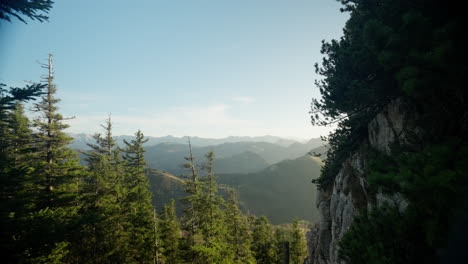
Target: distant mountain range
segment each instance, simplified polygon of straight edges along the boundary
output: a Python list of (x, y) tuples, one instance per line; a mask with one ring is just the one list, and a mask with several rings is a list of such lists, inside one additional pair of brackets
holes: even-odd
[[(310, 181), (320, 175), (321, 159), (311, 157), (308, 152), (324, 153), (328, 149), (320, 139), (312, 139), (304, 143), (272, 136), (263, 137), (230, 137), (222, 139), (191, 138), (193, 155), (198, 166), (205, 162), (205, 154), (212, 150), (215, 154), (214, 169), (220, 183), (237, 189), (241, 206), (244, 211), (259, 215), (265, 215), (275, 224), (291, 222), (295, 217), (311, 221), (317, 221), (317, 210), (312, 206), (304, 209), (304, 204), (315, 204), (316, 187)], [(149, 141), (145, 145), (145, 158), (150, 169), (148, 176), (153, 194), (153, 203), (160, 209), (172, 199), (179, 199), (185, 196), (183, 188), (182, 175), (190, 173), (181, 166), (185, 161), (184, 157), (188, 156), (189, 150), (187, 138), (168, 137), (148, 137)], [(87, 143), (94, 143), (92, 136), (85, 134), (71, 134), (76, 140), (69, 146), (78, 150), (88, 150)], [(114, 136), (117, 142), (122, 145), (124, 139), (131, 140), (133, 136)], [(177, 205), (180, 213), (183, 206), (179, 201)]]
[[(213, 151), (215, 155), (216, 164), (215, 169), (215, 173), (249, 173), (259, 171), (271, 165), (286, 159), (294, 159), (304, 155), (312, 149), (323, 146), (323, 142), (319, 139), (312, 139), (305, 143), (300, 143), (296, 141), (270, 136), (264, 136), (262, 137), (230, 137), (222, 139), (210, 139), (195, 137), (191, 138), (193, 154), (198, 163), (203, 163), (206, 152)], [(148, 163), (149, 167), (170, 173), (176, 176), (187, 172), (182, 166), (189, 151), (188, 144), (185, 138), (181, 138), (168, 136), (166, 137), (146, 137), (149, 139), (145, 146), (145, 158)], [(86, 143), (94, 143), (93, 137), (88, 134), (69, 134), (75, 139), (69, 147), (79, 150), (85, 150), (89, 149)], [(114, 136), (114, 139), (121, 145), (123, 145), (123, 140), (131, 140), (133, 136)], [(219, 144), (207, 145), (212, 142), (220, 142)]]
[[(204, 155), (211, 150), (215, 153), (215, 159), (216, 163), (215, 170), (216, 173), (244, 173), (255, 172), (286, 159), (294, 159), (302, 156), (313, 149), (319, 147), (324, 143), (319, 139), (313, 139), (306, 143), (294, 143), (286, 147), (277, 144), (265, 142), (247, 142), (225, 143), (217, 145), (199, 147), (195, 145), (192, 149), (193, 154), (198, 163), (204, 162)], [(146, 147), (145, 157), (150, 167), (169, 172), (173, 174), (178, 175), (186, 172), (181, 165), (185, 162), (184, 157), (188, 156), (189, 150), (187, 144), (167, 143), (162, 143), (157, 145)]]
[[(212, 138), (190, 137), (191, 142), (193, 146), (204, 146), (217, 145), (226, 143), (247, 142), (262, 142), (273, 143), (282, 146), (288, 146), (295, 143), (301, 143), (300, 141), (273, 136), (266, 135), (266, 136), (251, 137), (247, 136), (232, 136), (224, 138), (216, 139)], [(75, 139), (70, 145), (71, 148), (83, 150), (88, 148), (87, 143), (94, 143), (93, 135), (89, 134), (81, 133), (69, 133), (67, 134)], [(146, 143), (146, 147), (156, 145), (162, 143), (168, 143), (187, 144), (188, 137), (176, 137), (169, 135), (168, 136), (158, 137), (147, 136), (148, 142)], [(119, 144), (123, 144), (123, 139), (131, 140), (134, 136), (123, 135), (119, 136), (114, 136), (114, 138)]]

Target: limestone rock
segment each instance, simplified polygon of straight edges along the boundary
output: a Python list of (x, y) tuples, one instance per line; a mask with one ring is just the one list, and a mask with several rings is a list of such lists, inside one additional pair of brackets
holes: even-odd
[(391, 198), (380, 193), (375, 196), (371, 196), (368, 192), (368, 186), (366, 178), (367, 162), (365, 147), (369, 147), (390, 153), (390, 146), (394, 143), (405, 143), (407, 135), (404, 134), (408, 126), (412, 126), (408, 117), (403, 114), (408, 112), (403, 103), (399, 100), (395, 100), (384, 108), (369, 124), (368, 129), (369, 138), (361, 143), (362, 147), (355, 152), (350, 154), (348, 159), (343, 163), (340, 171), (336, 176), (332, 185), (326, 189), (319, 191), (316, 204), (320, 214), (320, 222), (310, 232), (311, 237), (308, 239), (309, 245), (309, 258), (313, 263), (322, 264), (345, 264), (345, 262), (339, 259), (338, 253), (339, 249), (339, 241), (349, 229), (355, 216), (362, 210), (369, 209), (376, 204), (380, 204), (384, 202), (393, 202), (399, 204), (402, 211), (406, 206), (405, 201), (398, 195), (393, 195)]

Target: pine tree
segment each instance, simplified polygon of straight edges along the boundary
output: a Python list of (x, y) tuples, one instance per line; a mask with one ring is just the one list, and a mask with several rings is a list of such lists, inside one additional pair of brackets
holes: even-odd
[(25, 16), (33, 20), (37, 20), (41, 22), (49, 20), (47, 14), (50, 10), (54, 2), (50, 0), (4, 0), (0, 2), (0, 18), (7, 21), (11, 21), (11, 18), (14, 17), (26, 24)]
[(0, 244), (1, 249), (5, 251), (2, 255), (7, 257), (2, 260), (6, 263), (17, 262), (21, 252), (17, 250), (24, 248), (21, 244), (23, 243), (21, 236), (22, 230), (20, 222), (28, 214), (27, 205), (31, 198), (26, 190), (26, 187), (31, 176), (32, 168), (29, 164), (28, 154), (31, 150), (31, 135), (30, 122), (24, 114), (23, 106), (21, 102), (17, 102), (15, 107), (9, 114), (8, 127), (3, 135), (6, 143), (3, 150), (7, 155), (2, 163), (1, 180), (1, 189), (0, 208), (2, 208), (2, 212), (0, 216), (1, 229)]
[(181, 232), (179, 223), (176, 216), (175, 209), (175, 201), (172, 199), (169, 205), (165, 205), (159, 221), (158, 222), (158, 227), (159, 245), (162, 256), (162, 263), (167, 264), (176, 264), (180, 263), (179, 250), (179, 242), (181, 238)]
[(229, 249), (227, 238), (228, 232), (223, 220), (223, 214), (221, 207), (225, 207), (225, 202), (222, 197), (218, 194), (218, 187), (214, 171), (214, 152), (208, 152), (205, 156), (206, 162), (202, 167), (206, 174), (205, 176), (200, 178), (201, 195), (200, 204), (200, 210), (199, 214), (200, 218), (199, 228), (201, 241), (198, 242), (194, 247), (197, 255), (199, 256), (203, 263), (230, 263), (233, 258)]
[(123, 140), (126, 147), (123, 151), (123, 156), (125, 163), (126, 176), (122, 185), (126, 189), (124, 203), (124, 213), (129, 223), (129, 230), (130, 236), (129, 241), (130, 247), (130, 253), (135, 261), (139, 263), (144, 262), (149, 262), (153, 257), (152, 250), (155, 238), (152, 231), (153, 227), (153, 214), (154, 208), (151, 203), (151, 194), (149, 190), (149, 184), (145, 174), (145, 169), (146, 163), (144, 159), (144, 153), (143, 144), (149, 140), (144, 138), (143, 132), (139, 131), (134, 135), (137, 137), (130, 142)]
[(48, 74), (44, 79), (47, 88), (39, 103), (35, 103), (34, 110), (40, 115), (32, 122), (36, 130), (33, 136), (34, 151), (33, 156), (34, 177), (29, 188), (30, 193), (36, 196), (31, 205), (32, 211), (29, 220), (34, 224), (34, 228), (28, 231), (26, 240), (35, 242), (25, 252), (32, 261), (56, 257), (61, 258), (66, 254), (67, 239), (65, 235), (76, 216), (77, 208), (78, 183), (82, 167), (78, 163), (77, 154), (66, 146), (73, 140), (62, 131), (69, 127), (64, 122), (64, 118), (58, 111), (57, 103), (61, 101), (55, 97), (56, 88), (53, 82), (54, 77), (53, 72), (52, 55), (49, 55), (48, 63), (42, 66), (48, 70)]
[(266, 264), (275, 263), (279, 262), (278, 259), (275, 248), (275, 241), (272, 229), (270, 224), (268, 220), (264, 215), (259, 218), (257, 218), (254, 224), (252, 238), (253, 238), (252, 249), (255, 259), (258, 264)]
[(306, 242), (303, 233), (299, 227), (299, 224), (297, 219), (295, 219), (292, 226), (292, 234), (290, 246), (290, 258), (291, 264), (302, 264), (307, 254)]
[(11, 157), (9, 151), (11, 148), (10, 144), (11, 140), (10, 136), (12, 136), (11, 130), (11, 123), (15, 121), (12, 119), (11, 112), (15, 110), (17, 104), (26, 101), (33, 100), (42, 93), (42, 90), (46, 88), (46, 84), (34, 84), (28, 85), (24, 88), (16, 88), (10, 87), (8, 91), (4, 88), (6, 85), (0, 82), (0, 172), (2, 177), (6, 177), (9, 166), (10, 159)]
[(84, 205), (81, 212), (83, 225), (83, 231), (80, 238), (79, 248), (77, 248), (76, 254), (79, 258), (79, 263), (133, 263), (131, 257), (129, 241), (130, 234), (128, 232), (130, 224), (125, 214), (127, 208), (125, 208), (126, 189), (123, 182), (125, 178), (126, 173), (120, 152), (112, 136), (112, 122), (110, 117), (106, 120), (106, 124), (102, 126), (104, 130), (104, 137), (99, 134), (95, 135), (96, 144), (89, 144), (92, 150), (85, 153), (88, 164), (88, 175), (85, 179), (83, 186), (83, 199)]
[(226, 216), (226, 225), (228, 232), (228, 240), (229, 248), (232, 252), (233, 256), (233, 263), (238, 264), (251, 263), (255, 263), (255, 259), (251, 250), (251, 246), (252, 240), (251, 233), (248, 226), (247, 221), (239, 209), (237, 200), (234, 191), (230, 189), (228, 203), (225, 214)]
[(112, 122), (110, 114), (106, 120), (105, 125), (101, 125), (101, 128), (104, 129), (104, 135), (97, 133), (93, 135), (94, 141), (95, 139), (95, 144), (87, 144), (92, 150), (85, 153), (86, 157), (85, 159), (88, 163), (88, 165), (91, 169), (94, 164), (98, 163), (103, 156), (109, 160), (119, 160), (118, 153), (117, 145), (112, 135)]
[(56, 89), (53, 80), (53, 75), (52, 56), (50, 53), (48, 64), (42, 66), (48, 69), (48, 75), (44, 78), (47, 85), (46, 93), (40, 102), (35, 105), (35, 110), (40, 116), (34, 120), (34, 127), (38, 130), (34, 135), (35, 150), (35, 158), (38, 164), (35, 173), (38, 179), (37, 183), (39, 188), (41, 188), (41, 197), (38, 206), (39, 209), (50, 207), (60, 206), (67, 203), (73, 202), (76, 197), (70, 194), (76, 192), (76, 186), (74, 186), (77, 175), (76, 173), (80, 168), (76, 154), (66, 146), (73, 140), (62, 131), (70, 126), (63, 123), (64, 117), (56, 111), (58, 110), (57, 104), (61, 100), (55, 97)]
[(188, 205), (185, 211), (185, 215), (184, 228), (187, 232), (187, 238), (183, 244), (185, 260), (195, 263), (228, 263), (232, 260), (226, 239), (227, 231), (223, 223), (223, 213), (220, 206), (224, 206), (224, 200), (218, 195), (218, 189), (213, 169), (214, 154), (211, 152), (206, 155), (207, 161), (201, 168), (207, 174), (203, 177), (199, 177), (195, 169), (194, 158), (191, 151), (191, 145), (189, 140), (189, 146), (190, 156), (185, 159), (190, 162), (184, 166), (192, 172), (191, 178), (185, 181), (186, 187), (186, 191), (189, 195), (182, 200)]
[(182, 202), (186, 204), (186, 208), (184, 210), (184, 220), (182, 223), (182, 227), (185, 232), (185, 238), (182, 242), (181, 248), (183, 249), (183, 258), (188, 261), (195, 258), (193, 253), (192, 248), (195, 244), (195, 237), (198, 232), (199, 234), (200, 215), (200, 211), (201, 189), (198, 174), (195, 167), (194, 158), (192, 151), (191, 145), (190, 138), (188, 139), (189, 151), (189, 156), (184, 158), (187, 162), (184, 166), (191, 173), (184, 182), (184, 187), (185, 191), (188, 195), (182, 199)]

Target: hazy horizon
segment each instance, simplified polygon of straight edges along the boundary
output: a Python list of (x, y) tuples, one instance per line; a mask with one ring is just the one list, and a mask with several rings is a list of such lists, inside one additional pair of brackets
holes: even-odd
[[(319, 137), (316, 137), (306, 138), (282, 136), (270, 135), (251, 136), (245, 135), (233, 135), (222, 137), (206, 137), (195, 135), (181, 135), (181, 136), (169, 134), (165, 135), (149, 135), (145, 134), (145, 137), (163, 138), (166, 137), (183, 138), (188, 137), (192, 138), (209, 139), (216, 139), (237, 138), (241, 138), (246, 137), (250, 138), (265, 137), (276, 137), (282, 139), (292, 140), (300, 142), (306, 142), (312, 139), (315, 139)], [(99, 131), (97, 131), (93, 133), (75, 132), (66, 132), (70, 135), (92, 135), (95, 133), (99, 133)], [(132, 137), (135, 135), (133, 134), (117, 134), (113, 133), (113, 136), (121, 137), (122, 136), (127, 137)]]

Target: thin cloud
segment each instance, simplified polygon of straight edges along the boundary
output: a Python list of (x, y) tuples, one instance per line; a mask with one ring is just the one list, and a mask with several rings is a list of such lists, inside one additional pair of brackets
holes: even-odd
[(252, 103), (256, 101), (256, 99), (252, 97), (242, 96), (237, 96), (232, 98), (233, 101), (240, 102), (245, 104)]
[[(114, 135), (125, 134), (130, 135), (140, 128), (146, 135), (173, 135), (177, 136), (190, 135), (204, 135), (214, 137), (231, 134), (236, 135), (240, 133), (239, 129), (243, 129), (257, 125), (254, 121), (238, 119), (229, 115), (228, 110), (230, 107), (224, 104), (216, 104), (216, 105), (192, 107), (175, 107), (161, 113), (152, 113), (148, 112), (137, 115), (124, 115), (112, 114), (112, 121), (114, 125)], [(69, 132), (77, 132), (92, 133), (100, 131), (100, 124), (104, 123), (108, 113), (96, 113), (89, 115), (79, 115), (74, 119), (67, 121), (70, 125)]]

